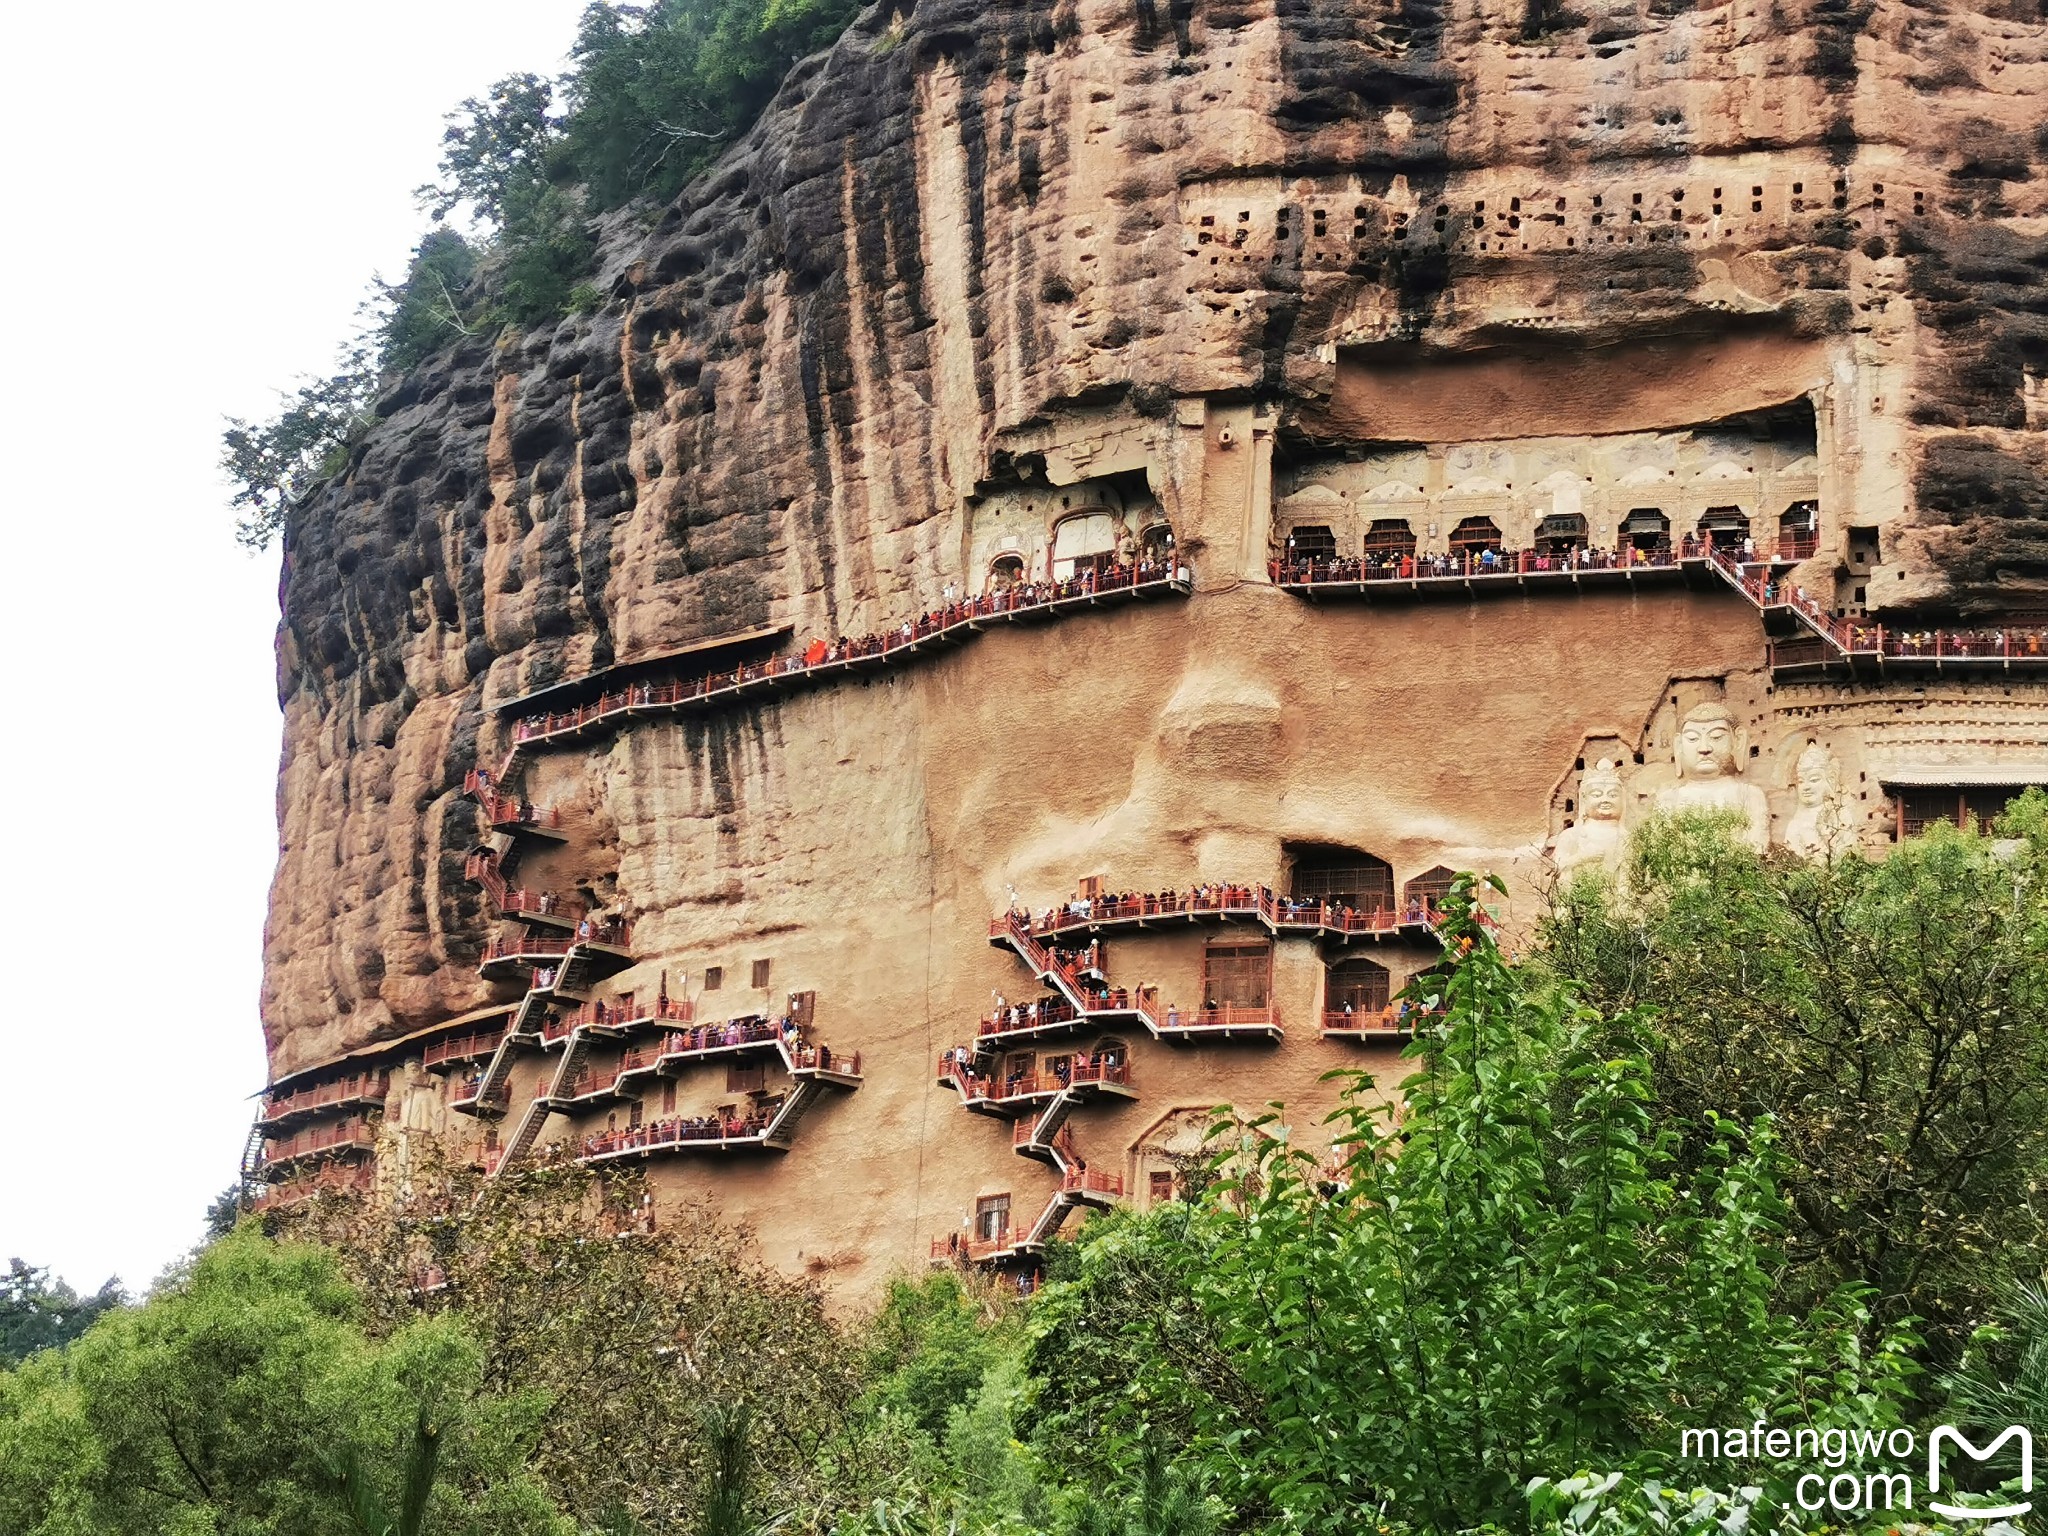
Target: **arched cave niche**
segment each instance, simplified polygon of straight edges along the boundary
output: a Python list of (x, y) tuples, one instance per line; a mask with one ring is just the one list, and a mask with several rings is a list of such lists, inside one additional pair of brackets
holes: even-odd
[(1701, 516), (1697, 530), (1702, 538), (1711, 537), (1717, 548), (1740, 547), (1751, 534), (1750, 519), (1737, 506), (1721, 506), (1707, 509)]
[(1816, 501), (1802, 499), (1788, 506), (1778, 519), (1778, 553), (1781, 557), (1797, 559), (1810, 558), (1817, 546), (1819, 509)]
[(1024, 563), (1021, 556), (1014, 554), (1004, 554), (991, 561), (985, 590), (992, 592), (1005, 591), (1021, 583), (1024, 577)]
[(1670, 525), (1668, 517), (1659, 509), (1644, 507), (1632, 509), (1622, 523), (1620, 531), (1623, 546), (1641, 553), (1651, 553), (1670, 547)]
[(1454, 871), (1443, 865), (1438, 865), (1410, 879), (1403, 889), (1404, 906), (1419, 903), (1426, 908), (1432, 908), (1448, 894), (1454, 879)]
[(1354, 958), (1339, 961), (1328, 966), (1325, 979), (1325, 1013), (1339, 1018), (1347, 1013), (1355, 1017), (1377, 1014), (1388, 1006), (1391, 995), (1391, 977), (1386, 967), (1368, 959)]
[(1456, 555), (1476, 555), (1489, 549), (1499, 553), (1502, 547), (1502, 535), (1496, 524), (1489, 517), (1469, 517), (1460, 521), (1452, 530), (1449, 539), (1450, 551)]
[(1290, 894), (1297, 899), (1347, 904), (1360, 911), (1392, 910), (1396, 898), (1392, 865), (1369, 852), (1340, 845), (1301, 844), (1288, 846)]
[(1538, 552), (1553, 555), (1563, 555), (1588, 546), (1588, 522), (1583, 515), (1574, 513), (1553, 513), (1543, 518), (1536, 531), (1535, 546)]
[(1398, 518), (1382, 518), (1373, 521), (1365, 536), (1364, 549), (1367, 557), (1384, 559), (1412, 557), (1416, 551), (1417, 541), (1415, 532), (1409, 520)]
[(1333, 530), (1328, 525), (1302, 525), (1290, 530), (1287, 539), (1288, 559), (1302, 561), (1332, 562), (1337, 558), (1338, 544)]
[(1171, 526), (1164, 522), (1156, 522), (1146, 526), (1140, 535), (1140, 558), (1164, 564), (1171, 563), (1175, 542)]
[(1052, 578), (1061, 581), (1114, 563), (1117, 543), (1116, 522), (1111, 512), (1103, 508), (1092, 508), (1075, 512), (1062, 518), (1055, 527), (1052, 546)]

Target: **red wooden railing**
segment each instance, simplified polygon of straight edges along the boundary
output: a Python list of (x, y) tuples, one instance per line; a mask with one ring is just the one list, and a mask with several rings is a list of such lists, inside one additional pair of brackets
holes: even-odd
[(378, 1073), (358, 1073), (330, 1083), (309, 1087), (281, 1097), (272, 1097), (266, 1104), (264, 1118), (267, 1123), (301, 1112), (362, 1100), (380, 1103), (389, 1097), (390, 1075), (388, 1070)]
[(759, 1142), (765, 1135), (773, 1113), (757, 1113), (749, 1117), (675, 1119), (591, 1135), (583, 1140), (579, 1158), (588, 1159), (629, 1151), (657, 1148), (696, 1142)]
[(264, 1154), (265, 1165), (272, 1165), (304, 1156), (332, 1150), (373, 1147), (376, 1139), (375, 1128), (364, 1121), (353, 1121), (334, 1125), (315, 1127), (268, 1147)]
[[(1119, 900), (1098, 899), (1068, 902), (1039, 917), (1028, 919), (1012, 911), (990, 921), (990, 936), (1032, 944), (1068, 929), (1183, 915), (1256, 916), (1272, 927), (1351, 933), (1383, 933), (1410, 926), (1435, 926), (1439, 916), (1430, 902), (1412, 901), (1402, 907), (1361, 911), (1342, 904), (1284, 896), (1263, 885), (1223, 883), (1196, 891), (1141, 895)], [(1041, 969), (1050, 965), (1049, 953), (1041, 944), (1032, 958)]]
[(957, 1053), (949, 1053), (939, 1059), (938, 1074), (951, 1080), (965, 1098), (996, 1103), (1057, 1093), (1074, 1086), (1100, 1082), (1131, 1086), (1131, 1072), (1129, 1062), (1091, 1063), (1081, 1058), (1074, 1058), (1064, 1079), (1055, 1073), (1034, 1071), (1014, 1077), (984, 1076), (973, 1072)]
[(1161, 1030), (1169, 1033), (1174, 1029), (1222, 1029), (1279, 1026), (1280, 1018), (1278, 1007), (1270, 1004), (1261, 1006), (1222, 1005), (1184, 1012), (1172, 1009), (1160, 1023)]
[(502, 1037), (502, 1030), (475, 1033), (429, 1044), (422, 1053), (422, 1066), (428, 1069), (447, 1062), (485, 1056), (492, 1054)]
[(573, 710), (523, 718), (515, 728), (515, 741), (523, 743), (572, 733), (617, 714), (636, 709), (662, 708), (739, 693), (752, 686), (819, 672), (853, 670), (886, 663), (932, 639), (968, 629), (989, 618), (1069, 603), (1085, 603), (1105, 593), (1167, 587), (1186, 582), (1186, 572), (1149, 563), (1086, 574), (1068, 581), (1013, 588), (955, 604), (882, 633), (863, 636), (827, 648), (822, 655), (784, 657), (687, 680), (640, 684), (602, 694), (596, 701)]
[(504, 960), (564, 956), (579, 945), (596, 944), (611, 948), (625, 948), (630, 942), (630, 925), (618, 920), (592, 923), (588, 934), (580, 933), (572, 937), (545, 937), (529, 935), (493, 939), (486, 944), (481, 963)]
[(503, 916), (512, 917), (527, 915), (549, 917), (559, 920), (574, 921), (583, 917), (587, 909), (581, 901), (549, 891), (538, 892), (510, 888), (499, 871), (497, 855), (487, 850), (477, 850), (468, 856), (465, 866), (465, 878), (483, 887)]

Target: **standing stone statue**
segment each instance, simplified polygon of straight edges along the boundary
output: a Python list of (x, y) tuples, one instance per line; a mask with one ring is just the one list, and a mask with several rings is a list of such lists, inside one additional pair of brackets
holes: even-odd
[(1770, 842), (1770, 811), (1765, 791), (1741, 778), (1745, 766), (1740, 732), (1734, 714), (1723, 704), (1703, 702), (1684, 716), (1675, 745), (1675, 768), (1679, 780), (1659, 792), (1654, 803), (1657, 811), (1669, 814), (1735, 811), (1742, 818), (1737, 835), (1760, 853)]
[(1619, 867), (1626, 841), (1622, 826), (1624, 795), (1617, 761), (1603, 758), (1597, 761), (1581, 775), (1578, 796), (1578, 821), (1558, 834), (1550, 856), (1561, 881), (1583, 867), (1595, 864), (1610, 873)]
[(1831, 749), (1815, 741), (1802, 750), (1795, 769), (1798, 806), (1785, 828), (1784, 843), (1793, 853), (1807, 860), (1832, 859), (1847, 851), (1848, 831), (1843, 813), (1843, 796), (1840, 767)]

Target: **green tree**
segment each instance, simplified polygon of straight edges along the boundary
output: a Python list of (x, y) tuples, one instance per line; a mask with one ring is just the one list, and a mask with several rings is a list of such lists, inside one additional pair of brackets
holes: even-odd
[(11, 1260), (8, 1273), (0, 1279), (0, 1365), (12, 1365), (41, 1350), (60, 1347), (83, 1334), (98, 1317), (123, 1304), (123, 1293), (117, 1279), (109, 1279), (94, 1295), (82, 1298), (48, 1270), (30, 1266), (18, 1257)]
[(265, 548), (282, 532), (287, 512), (319, 482), (339, 474), (347, 464), (348, 453), (374, 418), (370, 409), (375, 383), (369, 349), (360, 345), (345, 354), (340, 370), (327, 378), (307, 381), (285, 400), (276, 416), (259, 423), (231, 417), (223, 434), (221, 468), (235, 488), (230, 504), (242, 511), (235, 533), (238, 541), (253, 549)]
[(486, 97), (466, 99), (446, 120), (440, 168), (444, 181), (418, 189), (438, 222), (465, 203), (486, 225), (503, 226), (511, 198), (548, 181), (551, 153), (560, 140), (560, 125), (551, 115), (555, 86), (542, 76), (522, 72), (497, 81)]
[(857, 0), (656, 0), (651, 6), (594, 4), (587, 8), (574, 50), (575, 67), (566, 84), (569, 108), (564, 129), (570, 163), (598, 209), (616, 207), (641, 198), (665, 201), (759, 114), (794, 63), (834, 40), (859, 11)]
[[(816, 1284), (784, 1275), (761, 1261), (748, 1235), (707, 1205), (666, 1212), (658, 1230), (645, 1229), (642, 1185), (630, 1178), (603, 1179), (575, 1166), (544, 1164), (483, 1184), (469, 1171), (414, 1167), (407, 1201), (373, 1208), (340, 1201), (296, 1220), (332, 1244), (367, 1298), (369, 1330), (379, 1336), (449, 1308), (481, 1344), (484, 1390), (503, 1395), (530, 1394), (544, 1406), (530, 1467), (562, 1509), (588, 1524), (619, 1517), (659, 1530), (696, 1526), (704, 1516), (720, 1455), (709, 1408), (744, 1416), (750, 1508), (772, 1513), (829, 1507), (836, 1496), (820, 1463), (861, 1390), (857, 1343), (827, 1317)], [(447, 1280), (445, 1289), (424, 1290), (418, 1276), (430, 1264)]]
[(422, 238), (413, 255), (403, 282), (378, 285), (383, 315), (377, 327), (381, 368), (408, 370), (456, 339), (470, 335), (477, 324), (476, 306), (466, 294), (477, 273), (478, 255), (465, 238), (453, 229), (438, 227)]
[[(109, 1313), (66, 1351), (46, 1353), (0, 1378), (0, 1529), (44, 1536), (120, 1531), (125, 1536), (251, 1536), (284, 1530), (311, 1536), (382, 1536), (419, 1530), (423, 1513), (440, 1536), (563, 1532), (563, 1527), (521, 1465), (536, 1426), (536, 1405), (527, 1398), (485, 1392), (477, 1343), (450, 1318), (422, 1319), (374, 1343), (360, 1327), (361, 1302), (329, 1254), (305, 1245), (273, 1244), (246, 1227), (203, 1252), (184, 1275), (139, 1306)], [(422, 1474), (419, 1450), (423, 1435), (435, 1449)]]
[(1540, 964), (1582, 987), (1597, 1008), (1654, 1012), (1658, 1123), (1683, 1137), (1686, 1161), (1696, 1166), (1713, 1142), (1710, 1114), (1771, 1118), (1787, 1155), (1788, 1247), (1809, 1294), (1823, 1295), (1844, 1279), (1870, 1288), (1877, 1322), (1918, 1317), (1937, 1358), (1952, 1359), (2009, 1274), (2039, 1261), (2041, 1194), (2048, 1167), (2048, 800), (2035, 790), (2011, 814), (2008, 843), (1942, 825), (1882, 857), (1816, 865), (1751, 853), (1709, 820), (1654, 823), (1640, 833), (1615, 887), (1584, 879), (1561, 893), (1545, 926)]
[(1893, 1423), (1905, 1368), (1896, 1337), (1866, 1357), (1850, 1297), (1837, 1297), (1802, 1319), (1778, 1310), (1776, 1159), (1768, 1126), (1710, 1120), (1701, 1171), (1687, 1182), (1673, 1178), (1673, 1139), (1654, 1128), (1647, 1033), (1639, 1018), (1606, 1018), (1565, 989), (1539, 988), (1504, 962), (1476, 915), (1469, 875), (1446, 900), (1446, 964), (1415, 979), (1406, 995), (1435, 1019), (1418, 1033), (1398, 1127), (1366, 1074), (1347, 1072), (1335, 1116), (1343, 1159), (1333, 1179), (1276, 1113), (1221, 1125), (1220, 1178), (1192, 1213), (1196, 1259), (1184, 1273), (1235, 1379), (1224, 1394), (1196, 1390), (1182, 1366), (1134, 1351), (1115, 1372), (1061, 1367), (1102, 1360), (1071, 1348), (1070, 1335), (1121, 1324), (1128, 1307), (1099, 1283), (1130, 1266), (1091, 1264), (1092, 1236), (1079, 1242), (1079, 1277), (1041, 1292), (1042, 1395), (1069, 1428), (1090, 1421), (1130, 1475), (1155, 1420), (1173, 1422), (1187, 1459), (1243, 1517), (1316, 1532), (1353, 1532), (1386, 1512), (1425, 1530), (1528, 1525), (1525, 1485), (1591, 1465), (1650, 1474), (1677, 1455), (1679, 1429), (1781, 1414), (1805, 1422)]

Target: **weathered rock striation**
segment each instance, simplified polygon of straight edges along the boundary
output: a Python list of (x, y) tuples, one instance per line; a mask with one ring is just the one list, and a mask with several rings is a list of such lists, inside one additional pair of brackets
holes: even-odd
[[(1011, 629), (879, 677), (627, 728), (525, 757), (523, 794), (564, 812), (571, 838), (524, 854), (519, 878), (632, 919), (634, 966), (609, 986), (697, 997), (712, 966), (736, 1013), (814, 990), (819, 1032), (867, 1061), (864, 1091), (819, 1110), (783, 1158), (664, 1166), (663, 1177), (727, 1191), (786, 1257), (869, 1283), (1012, 1179), (1037, 1204), (1015, 1158), (932, 1081), (932, 1059), (1030, 981), (985, 935), (1011, 895), (1041, 909), (1098, 875), (1114, 890), (1287, 880), (1334, 849), (1376, 854), (1401, 882), (1439, 866), (1500, 868), (1531, 896), (1589, 761), (1622, 764), (1632, 817), (1669, 781), (1678, 719), (1705, 699), (1725, 705), (1780, 823), (1794, 816), (1800, 754), (1833, 751), (1856, 838), (1882, 841), (1911, 787), (2038, 782), (2048, 755), (2048, 674), (1781, 667), (1756, 610), (1722, 581), (1314, 605), (1274, 583), (1271, 562), (1402, 530), (1425, 556), (1485, 519), (1512, 550), (1570, 537), (1614, 549), (1659, 517), (1672, 540), (1741, 525), (1766, 545), (1813, 526), (1782, 577), (1824, 608), (1874, 626), (2004, 625), (2048, 607), (2048, 22), (2036, 0), (1995, 4), (1206, 0), (926, 1), (871, 9), (830, 53), (799, 66), (759, 125), (671, 208), (607, 226), (599, 310), (529, 336), (461, 345), (402, 381), (346, 470), (291, 519), (278, 650), (286, 745), (263, 1013), (279, 1080), (517, 994), (476, 970), (497, 918), (463, 868), (481, 833), (463, 774), (502, 755), (521, 696), (702, 641), (876, 632), (1017, 572), (1029, 581), (1170, 532), (1194, 595)], [(1288, 1027), (1279, 1046), (1133, 1044), (1140, 1099), (1076, 1114), (1082, 1149), (1144, 1196), (1145, 1148), (1209, 1103), (1317, 1098), (1320, 1071), (1375, 1049), (1317, 1039), (1337, 951), (1278, 936), (1266, 961)], [(1114, 976), (1194, 1006), (1211, 983), (1213, 931), (1110, 940)], [(387, 1128), (477, 1139), (417, 1066), (402, 1073)], [(1429, 955), (1414, 935), (1373, 950), (1396, 986)], [(549, 1137), (625, 1115), (555, 1118)]]

